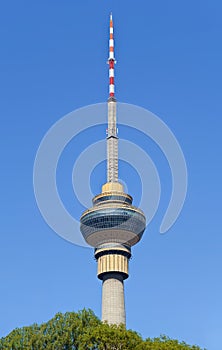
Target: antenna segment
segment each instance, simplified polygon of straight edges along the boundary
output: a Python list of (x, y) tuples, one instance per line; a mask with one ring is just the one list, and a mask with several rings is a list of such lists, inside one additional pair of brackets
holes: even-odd
[(107, 182), (118, 182), (118, 142), (116, 122), (116, 101), (115, 97), (114, 74), (114, 65), (116, 62), (114, 56), (114, 34), (113, 25), (112, 12), (110, 15), (110, 20), (109, 51), (109, 56), (108, 60), (109, 68), (109, 87), (108, 110), (108, 124), (107, 147)]
[(110, 14), (110, 26), (109, 45), (109, 56), (108, 60), (109, 68), (109, 95), (110, 97), (114, 97), (115, 90), (114, 83), (114, 65), (116, 62), (114, 56), (114, 38), (113, 23), (112, 14)]

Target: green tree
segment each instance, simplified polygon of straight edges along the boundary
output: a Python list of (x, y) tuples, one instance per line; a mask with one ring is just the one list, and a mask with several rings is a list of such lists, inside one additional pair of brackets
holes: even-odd
[(180, 342), (177, 340), (170, 339), (169, 337), (162, 335), (158, 338), (153, 338), (155, 339), (148, 338), (144, 341), (142, 345), (141, 345), (137, 348), (134, 350), (189, 350), (187, 349), (194, 350), (199, 350), (201, 349), (197, 346), (191, 346), (187, 344), (184, 342)]
[(114, 325), (109, 325), (100, 321), (91, 310), (83, 310), (77, 313), (69, 312), (64, 314), (58, 313), (49, 321), (40, 325), (35, 324), (31, 326), (13, 330), (8, 336), (0, 339), (0, 350), (202, 350), (197, 346), (191, 346), (183, 342), (171, 339), (165, 336), (152, 339), (148, 338), (144, 341), (139, 334), (132, 330), (128, 330), (122, 325), (118, 326)]
[(124, 350), (126, 349), (133, 350), (142, 343), (142, 338), (135, 332), (130, 330), (126, 330), (126, 328), (122, 325), (118, 326), (114, 325), (109, 325), (105, 323), (101, 323), (92, 329), (89, 328), (80, 338), (81, 339), (80, 344), (79, 350)]

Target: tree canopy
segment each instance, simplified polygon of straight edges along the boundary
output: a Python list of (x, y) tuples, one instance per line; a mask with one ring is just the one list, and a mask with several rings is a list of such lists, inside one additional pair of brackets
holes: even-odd
[(191, 346), (183, 342), (171, 339), (165, 336), (161, 336), (158, 338), (143, 340), (141, 336), (136, 332), (131, 330), (127, 330), (123, 325), (118, 326), (114, 325), (109, 325), (100, 321), (91, 310), (84, 310), (77, 312), (58, 313), (49, 321), (40, 325), (34, 324), (32, 326), (15, 329), (7, 336), (0, 339), (0, 350), (89, 350), (190, 350), (202, 350), (197, 346)]

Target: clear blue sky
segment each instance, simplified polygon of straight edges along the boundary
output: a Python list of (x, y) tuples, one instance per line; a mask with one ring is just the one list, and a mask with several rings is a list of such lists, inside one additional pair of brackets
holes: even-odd
[[(93, 309), (100, 317), (101, 283), (96, 277), (96, 267), (92, 250), (72, 245), (59, 237), (49, 228), (42, 218), (35, 201), (32, 182), (32, 174), (35, 155), (41, 140), (48, 129), (65, 114), (85, 105), (107, 101), (107, 57), (108, 21), (109, 11), (113, 12), (115, 24), (116, 52), (116, 94), (119, 101), (139, 105), (157, 114), (173, 131), (180, 143), (187, 161), (189, 180), (187, 199), (179, 219), (167, 234), (159, 235), (158, 230), (171, 189), (171, 180), (162, 156), (154, 150), (152, 141), (146, 150), (159, 168), (161, 182), (164, 189), (158, 212), (149, 226), (142, 241), (133, 251), (133, 258), (130, 264), (130, 277), (126, 282), (127, 327), (138, 331), (145, 337), (153, 337), (162, 334), (213, 350), (221, 349), (222, 309), (221, 253), (222, 249), (221, 222), (221, 137), (222, 119), (221, 94), (222, 30), (221, 19), (222, 5), (220, 1), (124, 1), (63, 1), (59, 0), (21, 1), (2, 1), (0, 12), (0, 54), (1, 178), (0, 293), (0, 336), (6, 336), (13, 328), (49, 320), (56, 312), (76, 311), (84, 307)], [(75, 209), (75, 201), (71, 192), (71, 177), (68, 172), (73, 156), (70, 150), (64, 172), (60, 169), (60, 187), (64, 200), (78, 218), (81, 212)], [(99, 176), (93, 175), (95, 193), (99, 191), (101, 185), (105, 180), (105, 171)], [(136, 201), (139, 188), (136, 184), (129, 189)], [(122, 176), (125, 181), (133, 182), (122, 167)], [(102, 137), (102, 131), (98, 131), (98, 137)]]

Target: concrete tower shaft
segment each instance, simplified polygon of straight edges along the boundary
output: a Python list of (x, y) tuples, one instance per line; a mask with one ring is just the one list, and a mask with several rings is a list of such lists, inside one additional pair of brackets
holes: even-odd
[(124, 295), (124, 287), (123, 278), (121, 274), (117, 273), (111, 273), (104, 276), (102, 290), (102, 321), (104, 322), (108, 321), (111, 324), (125, 324), (126, 322), (125, 306)]

